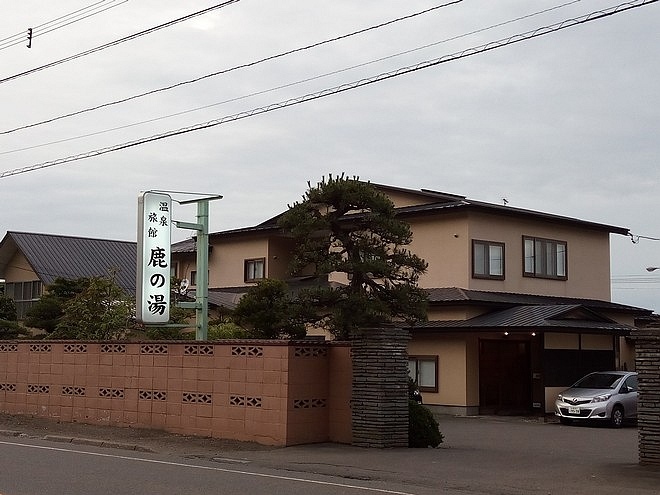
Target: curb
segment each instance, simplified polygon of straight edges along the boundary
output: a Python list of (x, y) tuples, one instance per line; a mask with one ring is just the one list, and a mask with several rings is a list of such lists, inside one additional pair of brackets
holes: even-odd
[(96, 439), (74, 437), (55, 435), (47, 435), (43, 437), (44, 440), (57, 442), (100, 447), (144, 452), (154, 452), (149, 449), (136, 444), (126, 444), (122, 443)]
[(22, 435), (22, 433), (21, 431), (13, 430), (0, 430), (0, 436), (15, 437)]

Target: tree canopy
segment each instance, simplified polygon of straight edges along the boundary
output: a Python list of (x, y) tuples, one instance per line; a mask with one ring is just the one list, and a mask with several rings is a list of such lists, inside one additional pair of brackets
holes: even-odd
[(305, 308), (291, 295), (286, 283), (280, 280), (272, 279), (266, 279), (258, 282), (256, 286), (250, 288), (240, 301), (233, 313), (235, 322), (249, 330), (249, 337), (270, 339), (279, 338), (303, 338), (306, 333), (305, 327), (306, 315)]
[(309, 189), (279, 220), (279, 225), (297, 242), (291, 267), (292, 274), (310, 273), (317, 277), (325, 277), (334, 272), (346, 273), (348, 280), (347, 285), (319, 285), (315, 288), (301, 291), (299, 297), (303, 305), (315, 307), (318, 311), (318, 323), (326, 325), (338, 338), (347, 338), (353, 328), (380, 324), (394, 320), (410, 322), (426, 319), (426, 293), (417, 286), (418, 278), (427, 269), (427, 263), (404, 247), (412, 243), (412, 232), (409, 225), (396, 217), (394, 203), (370, 183), (342, 175), (337, 177), (330, 176)]
[(112, 279), (104, 277), (94, 277), (87, 279), (86, 285), (82, 291), (66, 301), (63, 306), (63, 313), (52, 335), (54, 338), (107, 340), (121, 338), (126, 331), (133, 326), (133, 319), (135, 312), (134, 303)]
[(54, 332), (64, 313), (64, 307), (65, 303), (83, 291), (90, 281), (86, 278), (80, 278), (71, 280), (57, 277), (47, 288), (47, 290), (42, 296), (27, 312), (25, 322), (26, 326), (34, 328), (42, 329), (49, 333)]

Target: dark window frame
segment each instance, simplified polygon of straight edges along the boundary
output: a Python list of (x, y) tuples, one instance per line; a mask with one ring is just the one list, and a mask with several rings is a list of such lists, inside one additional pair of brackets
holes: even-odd
[[(568, 279), (568, 243), (565, 241), (540, 237), (523, 235), (522, 240), (522, 248), (523, 252), (522, 261), (522, 269), (524, 277), (564, 281)], [(563, 247), (563, 261), (564, 275), (558, 275), (558, 266), (556, 257), (558, 245)], [(554, 246), (553, 252), (555, 255), (555, 260), (553, 266), (553, 273), (549, 273), (547, 269), (548, 262), (547, 251), (547, 246)], [(526, 244), (527, 240), (532, 242), (533, 252), (531, 258), (533, 266), (533, 271), (527, 270), (527, 251)], [(542, 245), (541, 253), (537, 253), (537, 242)], [(538, 270), (539, 263), (542, 267), (542, 270)], [(537, 256), (541, 256), (540, 261)]]
[[(262, 280), (266, 278), (266, 257), (261, 257), (259, 258), (252, 258), (244, 260), (244, 282), (256, 282)], [(255, 264), (260, 262), (262, 265), (262, 277), (254, 277), (249, 274), (250, 270), (249, 268), (251, 264)]]
[[(416, 361), (416, 376), (410, 376), (417, 385), (420, 392), (438, 393), (439, 389), (439, 360), (437, 355), (408, 355), (408, 361)], [(434, 377), (434, 387), (422, 386), (419, 382), (419, 361), (433, 361), (434, 365), (435, 372)]]
[[(478, 239), (472, 239), (472, 278), (480, 279), (501, 280), (505, 280), (506, 269), (506, 265), (505, 261), (506, 257), (506, 248), (504, 242), (482, 240)], [(490, 246), (501, 247), (502, 251), (502, 274), (500, 275), (491, 273), (492, 270), (490, 262)], [(476, 250), (475, 248), (477, 245), (484, 246), (485, 252), (486, 273), (477, 273), (476, 258)]]

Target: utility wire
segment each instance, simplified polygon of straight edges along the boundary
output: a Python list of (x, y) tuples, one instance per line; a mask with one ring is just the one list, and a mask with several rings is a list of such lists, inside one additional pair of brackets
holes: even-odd
[(7, 134), (74, 116), (107, 107), (123, 103), (150, 95), (169, 90), (241, 69), (251, 67), (261, 63), (283, 57), (298, 52), (314, 48), (383, 27), (392, 24), (431, 12), (438, 9), (462, 2), (464, 0), (457, 0), (435, 6), (412, 14), (397, 18), (375, 25), (308, 45), (296, 48), (247, 63), (220, 70), (195, 78), (173, 84), (117, 100), (101, 104), (30, 124), (4, 131), (0, 131), (0, 135)]
[[(127, 2), (129, 0), (124, 0), (119, 3), (113, 3), (118, 0), (102, 0), (93, 4), (39, 25), (32, 28), (32, 39), (40, 36), (103, 12)], [(0, 50), (26, 42), (26, 32), (23, 31), (14, 35), (0, 39)], [(109, 1), (113, 5), (104, 5)]]
[(10, 170), (0, 173), (0, 179), (33, 171), (93, 157), (192, 132), (251, 117), (348, 91), (445, 63), (494, 50), (513, 44), (525, 41), (614, 15), (628, 10), (657, 2), (659, 0), (636, 0), (602, 10), (523, 33), (474, 47), (458, 52), (374, 76), (320, 91), (257, 108), (186, 127), (98, 149), (83, 153)]
[(628, 235), (630, 238), (632, 243), (634, 244), (638, 244), (641, 239), (649, 240), (654, 241), (660, 241), (660, 238), (646, 236), (642, 235), (638, 235), (630, 233)]
[(59, 65), (108, 48), (129, 41), (165, 28), (170, 27), (176, 24), (207, 13), (240, 1), (241, 0), (227, 0), (224, 2), (213, 6), (173, 20), (153, 27), (96, 47), (44, 65), (36, 67), (20, 73), (0, 79), (0, 84), (49, 68)]
[[(166, 119), (242, 100), (298, 85), (366, 66), (380, 62), (452, 41), (508, 24), (532, 17), (576, 3), (582, 0), (573, 0), (573, 1), (496, 24), (419, 47), (340, 69), (293, 82), (214, 103), (162, 116), (81, 135), (15, 149), (0, 152), (0, 155), (10, 154), (81, 139)], [(6, 134), (23, 128), (0, 132), (0, 134)], [(26, 127), (36, 126), (40, 124), (34, 124)]]

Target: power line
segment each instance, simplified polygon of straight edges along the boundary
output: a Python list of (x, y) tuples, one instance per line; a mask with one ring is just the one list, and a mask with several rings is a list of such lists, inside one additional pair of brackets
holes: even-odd
[(445, 63), (490, 51), (513, 44), (539, 37), (610, 16), (635, 8), (655, 3), (659, 0), (635, 0), (623, 4), (527, 32), (474, 47), (465, 50), (371, 77), (276, 103), (186, 127), (78, 154), (25, 167), (17, 168), (0, 173), (0, 179), (29, 172), (89, 158), (196, 131), (247, 118), (307, 102), (355, 89)]
[(136, 39), (140, 37), (171, 26), (176, 24), (218, 9), (240, 1), (241, 0), (227, 0), (224, 2), (216, 5), (153, 27), (96, 47), (44, 65), (36, 67), (20, 73), (0, 79), (0, 84), (49, 68), (65, 63), (128, 41)]
[[(419, 47), (383, 57), (333, 71), (263, 90), (232, 98), (218, 102), (149, 119), (76, 136), (5, 151), (0, 151), (0, 155), (5, 155), (72, 141), (154, 122), (225, 104), (231, 103), (309, 82), (380, 62), (452, 41), (508, 24), (539, 15), (580, 1), (582, 0), (573, 0), (573, 1), (547, 9), (475, 30), (468, 33), (455, 36)], [(8, 133), (13, 131), (7, 131), (0, 134)]]
[(308, 45), (296, 48), (247, 63), (220, 70), (198, 77), (152, 90), (135, 95), (90, 107), (41, 121), (4, 131), (0, 131), (0, 135), (7, 134), (60, 120), (92, 111), (126, 102), (200, 81), (223, 74), (250, 67), (295, 53), (314, 48), (354, 36), (389, 25), (425, 14), (438, 9), (462, 2), (464, 0), (455, 0), (404, 16), (400, 17), (375, 25)]
[[(72, 141), (154, 122), (233, 102), (291, 87), (366, 66), (431, 47), (479, 33), (529, 18), (576, 3), (582, 0), (573, 0), (573, 1), (512, 19), (439, 41), (401, 52), (351, 66), (278, 86), (195, 108), (145, 120), (72, 137), (0, 152), (0, 155), (4, 155)], [(29, 125), (0, 133), (5, 134), (29, 127), (37, 126), (41, 123)], [(84, 112), (82, 111), (41, 122), (45, 123), (62, 118)], [(107, 106), (117, 102), (106, 104)]]
[[(98, 14), (127, 2), (129, 0), (124, 0), (119, 3), (113, 3), (119, 0), (102, 0), (95, 3), (34, 27), (29, 28), (30, 30), (29, 37), (32, 39), (85, 19)], [(26, 33), (23, 31), (14, 35), (0, 39), (0, 50), (24, 43), (26, 39)], [(108, 2), (114, 5), (107, 5)]]

